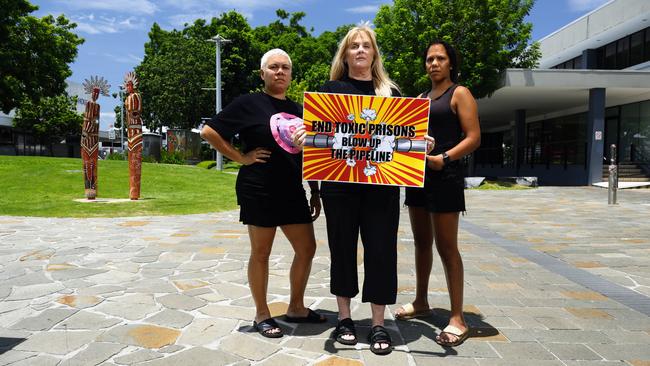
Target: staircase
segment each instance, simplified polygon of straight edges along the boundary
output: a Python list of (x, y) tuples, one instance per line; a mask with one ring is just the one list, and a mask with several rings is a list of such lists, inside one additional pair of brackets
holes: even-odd
[[(650, 175), (646, 174), (642, 168), (640, 167), (638, 163), (630, 162), (626, 162), (618, 164), (618, 178), (619, 182), (650, 182)], [(603, 168), (603, 181), (608, 181), (609, 173), (609, 165), (604, 163)]]

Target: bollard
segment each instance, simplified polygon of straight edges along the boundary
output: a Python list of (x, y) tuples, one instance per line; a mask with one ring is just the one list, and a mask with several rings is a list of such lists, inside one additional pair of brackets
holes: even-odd
[(617, 204), (618, 175), (618, 171), (616, 163), (616, 145), (612, 144), (610, 147), (610, 163), (609, 167), (608, 188), (608, 204)]

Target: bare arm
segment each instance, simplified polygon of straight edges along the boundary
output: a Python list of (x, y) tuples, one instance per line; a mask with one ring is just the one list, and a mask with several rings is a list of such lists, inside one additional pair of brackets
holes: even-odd
[(459, 86), (453, 96), (451, 102), (452, 109), (454, 109), (459, 117), (461, 128), (465, 136), (458, 145), (451, 149), (447, 152), (452, 160), (457, 160), (473, 152), (480, 146), (481, 138), (477, 103), (469, 90), (465, 87)]
[(263, 148), (257, 148), (252, 150), (245, 154), (243, 154), (235, 148), (216, 131), (209, 126), (205, 125), (200, 132), (201, 137), (209, 143), (214, 148), (230, 159), (244, 165), (250, 165), (254, 163), (266, 163), (266, 159), (270, 156), (271, 152)]
[[(451, 99), (451, 108), (458, 115), (461, 127), (465, 137), (454, 147), (447, 151), (451, 161), (458, 160), (471, 153), (480, 146), (481, 136), (478, 115), (478, 109), (476, 101), (469, 90), (462, 86), (458, 86)], [(442, 154), (427, 157), (428, 165), (435, 170), (441, 170), (444, 165), (443, 161)]]

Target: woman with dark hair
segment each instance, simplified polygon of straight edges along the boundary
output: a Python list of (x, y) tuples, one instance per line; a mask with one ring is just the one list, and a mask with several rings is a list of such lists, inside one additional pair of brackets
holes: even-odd
[(458, 235), (459, 213), (465, 211), (464, 180), (460, 159), (474, 151), (480, 144), (480, 131), (476, 101), (468, 89), (457, 84), (458, 78), (458, 60), (454, 48), (446, 42), (436, 40), (427, 47), (424, 60), (425, 69), (431, 81), (431, 88), (419, 96), (431, 99), (428, 134), (435, 139), (435, 147), (427, 157), (424, 188), (407, 188), (405, 204), (408, 206), (411, 225), (415, 243), (416, 276), (416, 296), (413, 302), (402, 306), (395, 314), (397, 319), (403, 320), (430, 315), (431, 311), (428, 303), (428, 285), (432, 264), (432, 246), (434, 240), (444, 267), (451, 306), (451, 315), (448, 324), (436, 338), (436, 342), (441, 345), (451, 347), (460, 345), (468, 337), (469, 329), (463, 317), (463, 263), (458, 247)]

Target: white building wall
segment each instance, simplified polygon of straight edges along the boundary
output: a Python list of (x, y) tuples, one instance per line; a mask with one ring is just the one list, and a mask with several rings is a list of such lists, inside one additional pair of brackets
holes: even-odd
[(601, 47), (626, 35), (650, 26), (650, 0), (613, 0), (563, 27), (551, 34), (539, 40), (542, 57), (539, 64), (541, 68), (550, 68), (562, 62), (581, 55), (583, 50)]
[[(78, 83), (69, 80), (66, 81), (67, 85), (66, 91), (68, 95), (73, 96), (77, 96), (78, 100), (76, 108), (78, 113), (83, 113), (85, 108), (85, 103), (90, 97), (90, 95), (86, 94), (83, 88), (82, 84)], [(13, 120), (15, 116), (15, 110), (11, 110), (8, 115), (0, 112), (0, 126), (13, 126)]]

